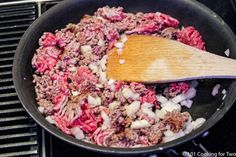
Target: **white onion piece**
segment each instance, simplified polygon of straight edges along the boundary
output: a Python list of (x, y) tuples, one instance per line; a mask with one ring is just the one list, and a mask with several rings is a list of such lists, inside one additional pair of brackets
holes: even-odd
[(111, 85), (110, 86), (110, 90), (113, 92), (117, 91), (116, 90), (115, 85), (113, 84)]
[(137, 93), (134, 94), (130, 97), (134, 100), (139, 100), (140, 95)]
[(111, 85), (116, 81), (114, 79), (110, 79), (107, 83), (109, 84), (107, 85)]
[(220, 84), (216, 84), (213, 88), (212, 93), (213, 96), (216, 96), (218, 94), (219, 90), (219, 88), (222, 86)]
[(225, 54), (228, 58), (230, 54), (230, 50), (228, 49), (224, 51)]
[(173, 136), (174, 134), (174, 132), (168, 129), (168, 131), (167, 129), (164, 133), (164, 136)]
[(192, 122), (192, 118), (193, 117), (189, 116), (188, 121), (185, 123), (184, 128), (184, 133), (186, 134), (190, 133), (193, 129)]
[(83, 54), (91, 54), (92, 53), (92, 49), (90, 45), (83, 45), (83, 47), (82, 45), (80, 49), (82, 53)]
[(196, 129), (200, 127), (206, 120), (205, 118), (197, 118), (196, 120), (192, 122), (193, 129)]
[(148, 109), (152, 108), (154, 105), (150, 103), (144, 102), (141, 107), (143, 110), (144, 108)]
[(103, 88), (103, 85), (101, 84), (96, 84), (96, 87), (99, 88)]
[(156, 119), (156, 115), (151, 109), (145, 108), (143, 108), (140, 110), (150, 118)]
[(193, 101), (189, 99), (185, 100), (180, 103), (182, 107), (183, 106), (184, 106), (188, 108), (192, 108), (191, 107), (193, 103)]
[(196, 95), (196, 89), (194, 88), (189, 88), (189, 89), (185, 94), (186, 99), (191, 99), (195, 97)]
[(88, 95), (88, 103), (93, 107), (95, 107), (101, 105), (101, 98), (97, 96), (96, 98), (92, 97), (93, 96)]
[(74, 72), (78, 69), (74, 66), (70, 67), (67, 69), (72, 72)]
[(99, 71), (99, 76), (100, 74), (99, 81), (103, 83), (107, 81), (106, 76), (106, 72)]
[(45, 118), (49, 123), (54, 124), (55, 124), (55, 122), (52, 118), (51, 116), (48, 116)]
[(115, 47), (119, 49), (121, 49), (125, 46), (124, 45), (122, 42), (118, 42), (114, 44)]
[(165, 103), (169, 100), (167, 98), (161, 95), (157, 95), (157, 101), (163, 104), (164, 103)]
[(130, 116), (134, 115), (139, 109), (140, 107), (140, 102), (139, 101), (135, 101), (130, 104), (131, 105), (125, 106), (125, 107), (127, 115)]
[(129, 39), (127, 38), (126, 34), (122, 34), (124, 35), (121, 35), (121, 42), (124, 43)]
[(175, 110), (181, 111), (181, 106), (178, 104), (176, 104), (170, 101), (169, 101), (164, 104), (162, 104), (162, 109), (161, 110), (165, 112), (173, 112), (171, 111)]
[(155, 112), (157, 119), (164, 119), (166, 112), (162, 110), (156, 110)]
[(164, 136), (163, 139), (164, 142), (168, 142), (176, 139), (185, 135), (185, 134), (181, 129), (179, 132), (175, 133), (171, 136)]
[(73, 96), (78, 96), (79, 94), (79, 92), (77, 91), (73, 91), (71, 92)]
[(40, 113), (44, 113), (44, 110), (45, 108), (41, 106), (39, 106), (38, 109)]
[(226, 94), (226, 90), (224, 88), (221, 93), (224, 95)]
[(133, 93), (134, 94), (131, 89), (127, 88), (123, 88), (122, 93), (123, 96), (127, 99), (131, 97), (132, 97)]
[(103, 71), (107, 70), (106, 69), (107, 57), (107, 55), (102, 56), (104, 57), (99, 61), (99, 64)]
[(107, 106), (109, 106), (109, 110), (113, 111), (114, 110), (118, 107), (120, 106), (120, 102), (116, 101), (114, 101)]
[(108, 115), (103, 111), (101, 111), (101, 116), (103, 120), (102, 130), (104, 130), (110, 128), (110, 119)]
[(186, 127), (184, 131), (185, 134), (189, 134), (193, 129), (193, 127), (192, 123), (189, 123)]
[(149, 127), (152, 125), (146, 120), (137, 120), (131, 123), (131, 128), (133, 129), (137, 129)]
[(72, 135), (76, 136), (74, 137), (76, 138), (80, 140), (80, 139), (84, 139), (85, 137), (84, 133), (83, 132), (80, 128), (81, 127), (78, 126), (71, 128), (71, 130)]
[(105, 41), (103, 39), (99, 39), (98, 44), (97, 42), (98, 46), (102, 46), (100, 47), (105, 46)]
[(172, 102), (176, 103), (176, 104), (186, 99), (186, 96), (184, 94), (180, 94), (176, 96), (172, 99)]
[(124, 59), (120, 59), (119, 62), (120, 64), (124, 64), (125, 62), (125, 60)]
[(93, 73), (97, 73), (98, 72), (98, 68), (96, 64), (94, 63), (90, 63), (88, 66)]

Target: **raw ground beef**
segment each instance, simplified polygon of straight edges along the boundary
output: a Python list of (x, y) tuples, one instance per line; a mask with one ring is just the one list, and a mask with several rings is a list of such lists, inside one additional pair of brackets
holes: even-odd
[(78, 24), (69, 24), (64, 28), (53, 33), (45, 32), (39, 40), (39, 46), (32, 60), (32, 65), (35, 69), (34, 80), (39, 110), (45, 116), (48, 121), (54, 124), (65, 133), (73, 136), (78, 139), (89, 141), (95, 144), (113, 147), (138, 147), (154, 145), (163, 142), (163, 138), (170, 136), (168, 132), (175, 134), (180, 131), (184, 131), (188, 124), (188, 130), (195, 129), (190, 127), (189, 122), (192, 122), (191, 116), (188, 112), (181, 113), (181, 104), (191, 105), (194, 95), (190, 98), (184, 95), (194, 90), (188, 82), (183, 82), (160, 85), (147, 85), (135, 82), (125, 82), (113, 80), (107, 80), (106, 75), (106, 61), (107, 57), (106, 52), (116, 44), (119, 38), (125, 38), (125, 34), (142, 34), (160, 36), (178, 41), (203, 50), (205, 49), (205, 45), (199, 32), (192, 26), (180, 29), (178, 20), (160, 12), (152, 13), (125, 13), (122, 7), (112, 8), (106, 6), (97, 10), (93, 15), (85, 15)]

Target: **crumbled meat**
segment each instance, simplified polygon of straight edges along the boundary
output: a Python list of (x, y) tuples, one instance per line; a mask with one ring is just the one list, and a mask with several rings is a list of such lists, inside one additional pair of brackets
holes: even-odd
[[(179, 41), (194, 47), (205, 50), (204, 43), (201, 36), (197, 30), (191, 26), (183, 29), (179, 29), (179, 21), (163, 13), (125, 13), (122, 7), (111, 7), (106, 6), (98, 9), (93, 15), (84, 15), (78, 24), (69, 24), (64, 28), (60, 30), (56, 30), (55, 33), (45, 32), (39, 40), (39, 46), (32, 60), (32, 67), (35, 68), (35, 74), (33, 74), (36, 96), (40, 111), (47, 117), (50, 117), (57, 127), (65, 133), (75, 136), (71, 131), (76, 128), (83, 132), (85, 139), (97, 145), (115, 147), (127, 147), (148, 146), (157, 144), (161, 142), (164, 136), (164, 132), (169, 126), (172, 131), (177, 132), (182, 129), (187, 120), (190, 115), (186, 112), (182, 113), (179, 111), (168, 112), (160, 119), (157, 111), (161, 111), (161, 101), (157, 101), (157, 95), (165, 94), (166, 99), (171, 99), (177, 95), (184, 93), (190, 88), (188, 82), (171, 83), (164, 89), (161, 84), (155, 85), (151, 85), (140, 83), (119, 81), (106, 78), (106, 74), (107, 52), (115, 46), (120, 38), (127, 34), (141, 34), (159, 36)], [(144, 123), (146, 127), (136, 127), (140, 123)]]
[(175, 132), (177, 132), (182, 129), (185, 124), (188, 120), (190, 115), (188, 114), (190, 113), (186, 112), (180, 113), (179, 111), (175, 110), (171, 112), (167, 112), (167, 113), (164, 118), (163, 123), (168, 124), (166, 125), (170, 125), (170, 129)]
[(179, 94), (187, 92), (190, 87), (189, 84), (188, 84), (184, 82), (180, 82), (178, 83), (171, 83), (164, 91), (164, 95), (167, 97), (172, 98), (178, 95)]
[(177, 31), (177, 29), (172, 27), (169, 27), (165, 28), (165, 29), (161, 31), (161, 36), (169, 39), (176, 39)]
[(178, 32), (177, 36), (177, 40), (188, 45), (195, 47), (202, 50), (205, 50), (205, 43), (204, 43), (200, 34), (194, 27), (190, 26), (188, 27), (187, 27)]

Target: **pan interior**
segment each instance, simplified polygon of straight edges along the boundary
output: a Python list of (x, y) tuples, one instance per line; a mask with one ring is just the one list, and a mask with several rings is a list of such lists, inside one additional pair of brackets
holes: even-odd
[[(105, 148), (82, 142), (79, 142), (75, 139), (66, 135), (47, 122), (42, 115), (38, 112), (35, 97), (34, 86), (32, 82), (32, 78), (33, 70), (31, 66), (31, 61), (36, 49), (39, 47), (38, 40), (43, 33), (44, 32), (53, 32), (57, 29), (63, 28), (67, 23), (78, 23), (84, 14), (91, 14), (97, 10), (97, 8), (107, 5), (112, 6), (120, 6), (124, 7), (125, 12), (155, 12), (157, 11), (165, 13), (179, 20), (183, 26), (193, 25), (199, 31), (206, 43), (206, 49), (211, 52), (216, 52), (216, 54), (224, 56), (224, 50), (229, 49), (231, 53), (229, 57), (236, 58), (236, 48), (234, 43), (235, 38), (227, 25), (212, 12), (210, 12), (200, 5), (193, 1), (183, 0), (164, 0), (146, 0), (145, 2), (141, 0), (134, 0), (130, 1), (124, 0), (115, 1), (107, 0), (98, 1), (88, 0), (80, 0), (76, 1), (67, 1), (54, 7), (33, 23), (23, 37), (18, 47), (15, 57), (13, 73), (14, 73), (14, 82), (17, 92), (22, 103), (31, 116), (42, 126), (61, 139), (85, 148), (97, 151), (106, 150), (111, 153), (132, 153), (126, 149), (119, 149)], [(167, 148), (188, 140), (201, 133), (215, 123), (212, 120), (212, 115), (215, 115), (214, 119), (218, 121), (230, 107), (236, 95), (236, 91), (233, 91), (234, 87), (231, 80), (222, 80), (216, 79), (212, 80), (201, 80), (198, 88), (197, 95), (194, 99), (194, 103), (190, 109), (185, 109), (190, 112), (193, 118), (203, 117), (212, 121), (202, 126), (203, 127), (192, 134), (175, 141), (161, 145), (162, 147)], [(216, 83), (220, 83), (223, 89), (231, 88), (230, 94), (224, 103), (222, 106), (222, 95), (220, 94), (216, 97), (211, 96), (212, 88)], [(144, 152), (148, 152), (156, 150), (158, 146), (154, 146), (146, 149), (140, 149), (135, 153)], [(221, 113), (215, 111), (219, 108), (225, 112)]]

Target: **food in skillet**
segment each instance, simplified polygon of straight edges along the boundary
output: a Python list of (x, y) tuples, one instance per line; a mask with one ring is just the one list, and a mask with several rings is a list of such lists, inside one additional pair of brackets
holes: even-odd
[[(205, 48), (204, 43), (200, 34), (194, 27), (190, 26), (183, 28), (179, 28), (179, 21), (163, 13), (125, 13), (121, 7), (116, 8), (104, 7), (98, 9), (93, 16), (85, 15), (78, 24), (69, 24), (64, 28), (53, 33), (45, 32), (39, 40), (40, 47), (37, 49), (32, 61), (32, 65), (35, 69), (34, 80), (39, 112), (44, 114), (47, 120), (55, 125), (66, 134), (72, 135), (76, 138), (104, 146), (115, 147), (137, 147), (155, 145), (162, 142), (168, 142), (189, 133), (204, 123), (205, 119), (200, 117), (197, 119), (193, 120), (189, 112), (181, 112), (181, 108), (185, 107), (190, 108), (193, 102), (196, 92), (197, 81), (187, 82), (179, 82), (167, 84), (157, 84), (147, 85), (135, 82), (126, 82), (114, 80), (107, 80), (106, 75), (106, 69), (107, 51), (113, 48), (114, 46), (121, 49), (123, 44), (127, 41), (126, 34), (143, 34), (163, 37), (173, 39), (197, 48), (204, 50)], [(124, 64), (121, 60), (120, 64)]]

